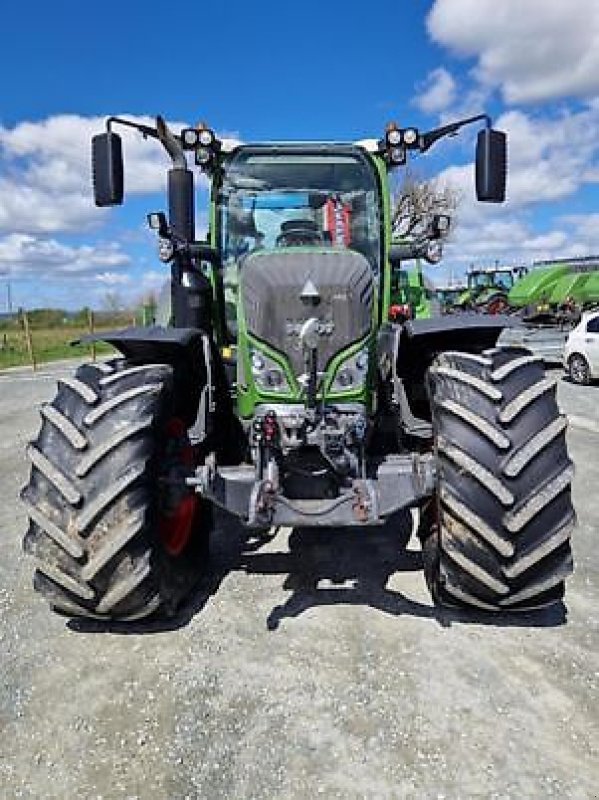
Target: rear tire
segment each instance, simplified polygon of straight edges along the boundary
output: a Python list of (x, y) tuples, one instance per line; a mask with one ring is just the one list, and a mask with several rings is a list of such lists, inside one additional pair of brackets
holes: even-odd
[(576, 519), (569, 494), (573, 470), (565, 445), (566, 419), (558, 413), (554, 382), (546, 378), (540, 361), (522, 348), (493, 349), (480, 356), (448, 351), (437, 358), (428, 374), (437, 461), (437, 492), (428, 509), (429, 528), (422, 531), (425, 574), (435, 601), (443, 605), (472, 607), (490, 611), (522, 611), (547, 606), (562, 600), (565, 580), (573, 568), (569, 538)]
[(589, 385), (591, 377), (590, 368), (586, 359), (581, 354), (573, 354), (568, 361), (568, 374), (573, 383), (580, 385)]
[(182, 543), (180, 534), (176, 547), (167, 547), (158, 532), (164, 524), (164, 464), (172, 464), (172, 441), (165, 433), (167, 422), (173, 418), (173, 371), (169, 365), (133, 365), (124, 361), (80, 366), (74, 378), (62, 381), (54, 401), (42, 408), (43, 423), (37, 440), (28, 448), (32, 465), (30, 481), (21, 494), (29, 514), (29, 528), (24, 539), (24, 550), (37, 560), (33, 586), (62, 614), (113, 620), (135, 620), (155, 614), (171, 616), (206, 568), (209, 535), (213, 526), (211, 505), (201, 504)]

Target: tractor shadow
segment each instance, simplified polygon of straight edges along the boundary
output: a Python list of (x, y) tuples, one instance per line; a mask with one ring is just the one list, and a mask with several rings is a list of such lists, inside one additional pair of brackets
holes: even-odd
[(422, 571), (422, 553), (406, 548), (412, 532), (412, 518), (410, 512), (403, 512), (390, 519), (386, 525), (374, 528), (339, 528), (326, 531), (316, 528), (300, 528), (292, 530), (285, 551), (244, 553), (241, 568), (248, 574), (261, 575), (285, 575), (282, 589), (292, 593), (284, 603), (273, 608), (266, 621), (268, 630), (277, 630), (283, 620), (294, 618), (315, 607), (338, 605), (364, 605), (394, 616), (406, 615), (428, 618), (435, 617), (434, 607), (410, 599), (401, 593), (388, 587), (389, 580), (396, 573)]
[(246, 530), (233, 518), (224, 513), (219, 520), (212, 546), (210, 570), (203, 576), (175, 616), (167, 619), (151, 618), (135, 622), (113, 623), (73, 618), (66, 624), (71, 630), (82, 633), (145, 634), (173, 631), (187, 626), (203, 609), (228, 575), (239, 571), (258, 576), (285, 575), (282, 588), (291, 593), (286, 601), (272, 609), (266, 620), (267, 630), (276, 631), (284, 619), (294, 619), (312, 608), (339, 605), (363, 605), (394, 616), (403, 615), (431, 620), (444, 628), (457, 624), (474, 624), (498, 627), (554, 627), (566, 623), (566, 607), (561, 603), (538, 611), (515, 614), (444, 608), (412, 599), (387, 585), (394, 573), (422, 572), (422, 554), (411, 539), (413, 522), (409, 510), (394, 515), (383, 527), (365, 528), (296, 528), (285, 541), (283, 534), (254, 534)]
[(422, 572), (422, 553), (412, 538), (412, 516), (408, 510), (393, 516), (384, 526), (369, 529), (349, 528), (326, 531), (316, 528), (293, 529), (288, 541), (288, 548), (284, 551), (243, 553), (241, 566), (248, 574), (271, 575), (286, 575), (282, 588), (292, 593), (284, 603), (274, 607), (266, 620), (268, 630), (277, 631), (283, 620), (294, 618), (315, 607), (339, 605), (357, 605), (368, 606), (386, 614), (430, 619), (444, 629), (456, 624), (487, 625), (497, 627), (553, 627), (566, 623), (566, 608), (562, 602), (545, 609), (517, 614), (488, 612), (482, 610), (441, 608), (429, 601), (425, 603), (410, 598), (388, 585), (395, 573)]

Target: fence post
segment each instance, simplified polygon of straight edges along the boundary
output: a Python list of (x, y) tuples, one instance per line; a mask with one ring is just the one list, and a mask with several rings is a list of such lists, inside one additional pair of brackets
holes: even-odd
[[(95, 331), (94, 324), (94, 318), (93, 311), (88, 306), (87, 313), (88, 327), (90, 335), (93, 336)], [(92, 362), (96, 362), (96, 344), (94, 340), (90, 344), (91, 354), (92, 358)]]
[(34, 372), (37, 368), (33, 347), (32, 337), (31, 334), (28, 317), (27, 313), (25, 309), (21, 309), (21, 317), (24, 329), (27, 347), (30, 360)]

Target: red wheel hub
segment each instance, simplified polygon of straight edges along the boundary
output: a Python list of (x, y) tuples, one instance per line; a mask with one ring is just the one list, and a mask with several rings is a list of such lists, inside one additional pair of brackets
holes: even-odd
[(165, 427), (165, 443), (159, 481), (161, 492), (159, 507), (158, 532), (163, 545), (167, 553), (172, 556), (180, 556), (187, 547), (193, 535), (194, 529), (199, 521), (200, 501), (196, 494), (185, 485), (185, 478), (192, 473), (197, 460), (195, 451), (189, 440), (185, 423), (180, 418), (170, 418)]
[(488, 309), (488, 313), (494, 315), (503, 313), (508, 307), (507, 301), (503, 298), (497, 298), (489, 304)]
[(169, 555), (178, 556), (185, 550), (191, 538), (196, 521), (199, 505), (198, 498), (194, 495), (190, 494), (179, 502), (173, 513), (166, 515), (161, 515), (159, 522), (159, 534), (162, 542)]

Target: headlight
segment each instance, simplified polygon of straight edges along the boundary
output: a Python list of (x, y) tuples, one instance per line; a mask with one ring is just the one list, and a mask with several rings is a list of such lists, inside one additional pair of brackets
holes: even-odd
[(337, 371), (330, 387), (330, 391), (335, 392), (341, 392), (353, 390), (359, 390), (363, 388), (368, 374), (369, 358), (369, 353), (368, 348), (363, 348), (342, 362)]
[(285, 373), (280, 365), (273, 359), (263, 353), (253, 349), (250, 353), (251, 370), (254, 380), (259, 389), (272, 392), (281, 393), (290, 393), (290, 388)]

